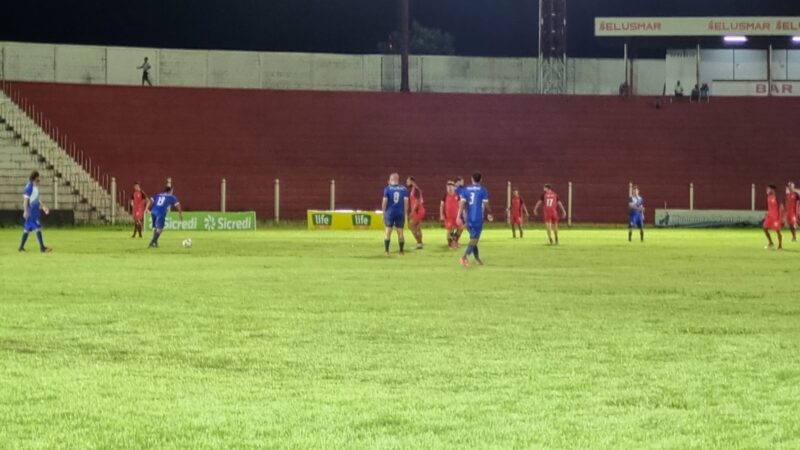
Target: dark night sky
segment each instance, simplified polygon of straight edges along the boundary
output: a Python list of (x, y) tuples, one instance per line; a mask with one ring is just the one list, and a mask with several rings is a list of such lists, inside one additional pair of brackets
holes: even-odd
[[(350, 53), (377, 53), (377, 42), (384, 39), (397, 23), (397, 0), (149, 0), (128, 1), (108, 0), (16, 0), (3, 5), (0, 40), (130, 46)], [(412, 17), (429, 26), (443, 29), (455, 35), (457, 54), (489, 56), (531, 56), (536, 54), (538, 0), (412, 0)], [(620, 41), (595, 39), (592, 34), (594, 16), (767, 15), (800, 15), (800, 0), (568, 0), (569, 54), (575, 56), (620, 56)]]

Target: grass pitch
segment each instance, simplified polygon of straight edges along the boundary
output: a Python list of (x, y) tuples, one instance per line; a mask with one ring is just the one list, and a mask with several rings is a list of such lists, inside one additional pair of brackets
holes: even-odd
[(797, 295), (800, 246), (789, 243), (783, 253), (764, 251), (761, 231), (649, 231), (647, 243), (627, 243), (625, 230), (567, 230), (559, 248), (544, 246), (543, 230), (529, 230), (524, 240), (512, 240), (508, 230), (487, 231), (480, 249), (487, 266), (462, 269), (456, 252), (445, 249), (441, 230), (426, 230), (428, 248), (401, 256), (383, 257), (381, 233), (269, 230), (250, 233), (194, 233), (192, 250), (179, 246), (186, 233), (165, 232), (159, 250), (145, 250), (146, 242), (128, 239), (126, 231), (44, 230), (53, 254), (16, 254), (19, 230), (0, 230), (0, 448), (676, 448), (799, 448), (800, 444), (800, 302)]

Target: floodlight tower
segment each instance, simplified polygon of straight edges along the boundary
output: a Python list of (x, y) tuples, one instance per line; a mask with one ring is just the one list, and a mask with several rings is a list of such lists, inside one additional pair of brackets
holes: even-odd
[(539, 93), (544, 94), (567, 94), (567, 51), (566, 42), (567, 36), (566, 32), (567, 24), (566, 20), (567, 0), (540, 0), (539, 9), (539, 50), (538, 73)]

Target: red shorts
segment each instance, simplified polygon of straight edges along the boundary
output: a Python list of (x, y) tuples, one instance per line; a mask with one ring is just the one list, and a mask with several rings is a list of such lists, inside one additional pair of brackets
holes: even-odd
[(791, 214), (787, 213), (786, 219), (787, 225), (791, 227), (795, 227), (798, 225), (798, 221), (796, 213), (795, 214)]
[(782, 221), (780, 218), (770, 217), (766, 217), (763, 224), (764, 229), (776, 231), (780, 231), (782, 227)]
[(549, 211), (545, 210), (544, 213), (544, 221), (545, 223), (556, 224), (559, 222), (559, 217), (556, 211)]
[(516, 217), (518, 216), (512, 216), (511, 220), (511, 224), (514, 225), (523, 225), (523, 221), (524, 223), (522, 216)]
[(138, 221), (142, 221), (144, 218), (144, 210), (137, 210), (133, 211), (133, 216), (134, 220)]
[(448, 230), (452, 230), (456, 228), (460, 228), (458, 224), (456, 219), (446, 219), (444, 222), (444, 227)]
[(419, 208), (416, 213), (413, 212), (409, 213), (411, 217), (412, 220), (417, 223), (421, 223), (424, 220), (426, 212), (424, 208)]

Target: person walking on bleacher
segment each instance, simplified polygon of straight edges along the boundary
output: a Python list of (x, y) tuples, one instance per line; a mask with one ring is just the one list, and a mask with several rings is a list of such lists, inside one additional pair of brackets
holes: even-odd
[(148, 60), (148, 57), (145, 57), (142, 65), (136, 68), (143, 70), (142, 77), (142, 87), (146, 83), (152, 87), (152, 84), (150, 80), (149, 73), (151, 66)]

